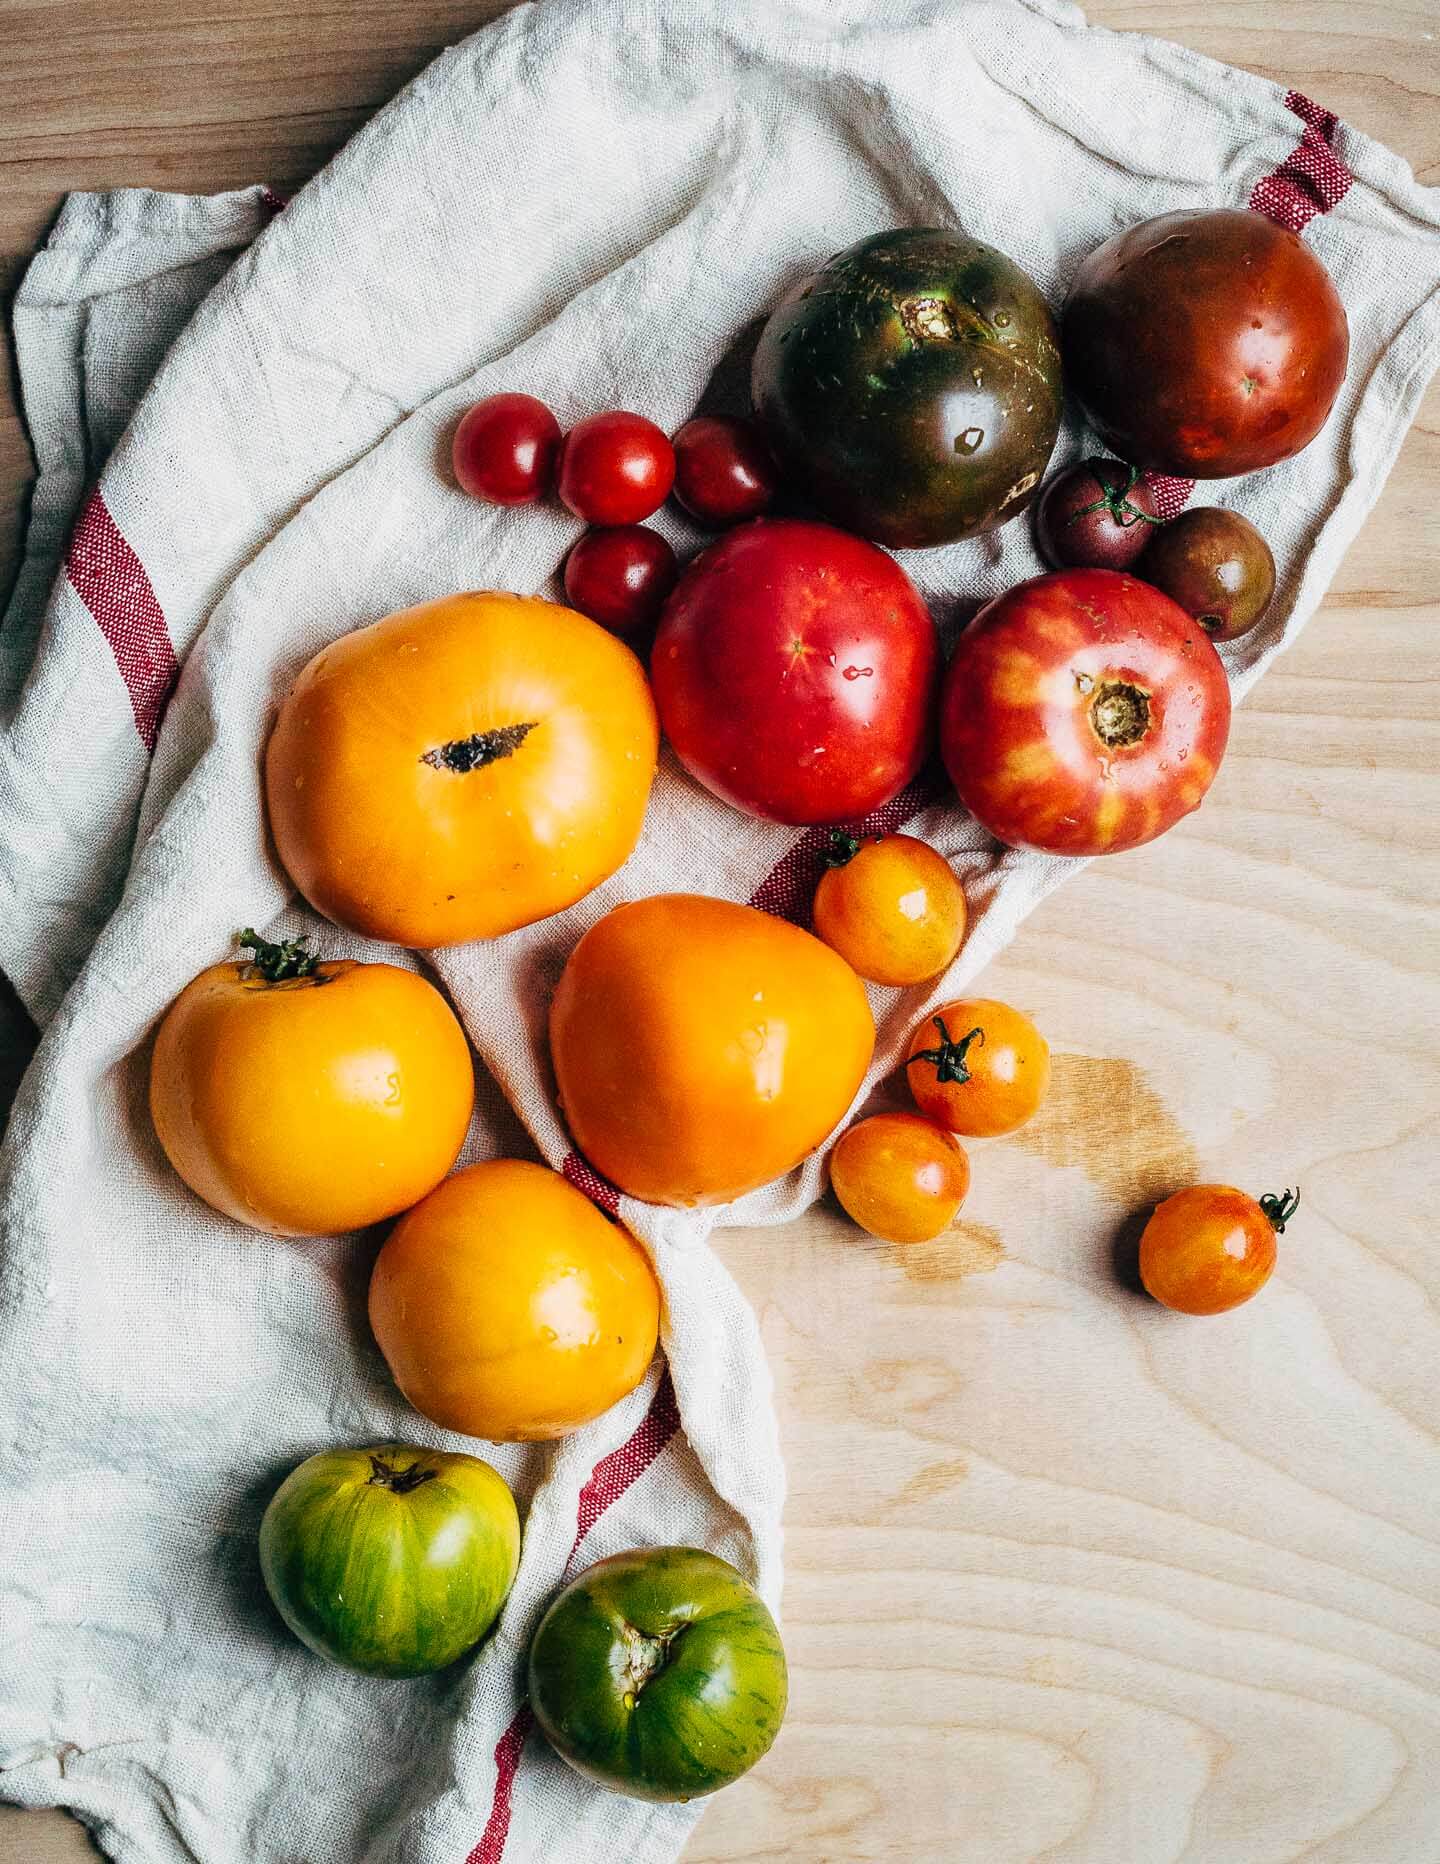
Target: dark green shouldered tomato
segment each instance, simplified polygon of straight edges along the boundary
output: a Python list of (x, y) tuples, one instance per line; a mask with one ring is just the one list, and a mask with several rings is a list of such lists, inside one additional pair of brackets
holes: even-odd
[(877, 234), (842, 252), (792, 289), (764, 326), (753, 363), (752, 390), (756, 415), (795, 492), (843, 527), (890, 547), (936, 547), (988, 530), (1018, 514), (1030, 502), (1055, 444), (1063, 401), (1056, 322), (1035, 283), (1004, 254), (958, 230), (913, 228)]
[(383, 1678), (413, 1677), (443, 1668), (469, 1652), (488, 1631), (505, 1603), (519, 1563), (520, 1529), (514, 1497), (498, 1472), (477, 1457), (392, 1443), (321, 1451), (294, 1469), (269, 1503), (261, 1524), (259, 1547), (263, 1576), (272, 1600), (291, 1631), (319, 1655), (350, 1669)]
[(680, 1546), (632, 1550), (593, 1564), (555, 1598), (536, 1631), (529, 1657), (529, 1699), (541, 1730), (564, 1759), (584, 1776), (631, 1796), (662, 1802), (684, 1801), (714, 1792), (739, 1778), (769, 1750), (784, 1717), (788, 1689), (785, 1655), (773, 1618), (759, 1596), (730, 1564), (704, 1551)]

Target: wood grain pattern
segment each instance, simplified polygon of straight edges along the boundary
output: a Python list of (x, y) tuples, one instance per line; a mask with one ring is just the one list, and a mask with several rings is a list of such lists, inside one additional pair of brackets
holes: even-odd
[[(1108, 1864), (1433, 1864), (1440, 1741), (1440, 1263), (1433, 1217), (1440, 1147), (1440, 526), (1440, 393), (1432, 390), (1379, 508), (1350, 553), (1323, 613), (1240, 711), (1225, 771), (1203, 812), (1154, 847), (1097, 864), (1032, 918), (985, 984), (1035, 1013), (1060, 1055), (1053, 1105), (1024, 1136), (974, 1148), (975, 1190), (956, 1234), (907, 1254), (865, 1242), (831, 1209), (779, 1231), (725, 1236), (720, 1247), (759, 1309), (775, 1373), (790, 1474), (787, 1615), (795, 1704), (775, 1754), (709, 1809), (688, 1854), (693, 1864), (762, 1860)], [(176, 0), (6, 0), (0, 15), (0, 279), (13, 279), (67, 188), (130, 182), (189, 188), (298, 183), (436, 49), (500, 8), (452, 0), (271, 9), (237, 0), (205, 14)], [(1295, 85), (1405, 153), (1423, 180), (1440, 181), (1440, 16), (1432, 3), (1105, 0), (1092, 19), (1164, 35)], [(1155, 1310), (1131, 1287), (1137, 1210), (1196, 1173), (1264, 1190), (1300, 1180), (1306, 1200), (1264, 1298), (1232, 1315), (1195, 1323)], [(90, 1853), (67, 1820), (0, 1815), (0, 1864), (55, 1864)], [(0, 408), (0, 587), (6, 583), (29, 469), (17, 418)], [(0, 1004), (0, 1074), (27, 1042)]]

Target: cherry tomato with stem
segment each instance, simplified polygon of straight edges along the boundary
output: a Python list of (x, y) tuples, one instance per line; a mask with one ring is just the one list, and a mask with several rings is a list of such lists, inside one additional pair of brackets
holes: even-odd
[(452, 444), (452, 465), (460, 488), (477, 499), (505, 507), (534, 502), (549, 492), (553, 483), (562, 430), (552, 411), (534, 396), (504, 392), (475, 403), (460, 420)]
[(967, 1154), (950, 1132), (916, 1114), (897, 1112), (874, 1115), (853, 1125), (836, 1144), (830, 1159), (830, 1182), (843, 1209), (862, 1229), (886, 1242), (908, 1244), (931, 1240), (949, 1227), (969, 1190), (970, 1170)]
[(970, 1137), (993, 1137), (1013, 1132), (1026, 1123), (1043, 1103), (1050, 1083), (1049, 1045), (1031, 1020), (1004, 1002), (988, 999), (968, 999), (948, 1003), (922, 1021), (912, 1036), (906, 1063), (907, 1079), (920, 1112), (954, 1133)]
[(764, 513), (773, 502), (778, 488), (778, 474), (769, 450), (755, 423), (741, 418), (721, 416), (697, 416), (688, 421), (674, 437), (675, 465), (675, 497), (701, 524), (720, 529)]
[(968, 917), (963, 889), (948, 863), (929, 845), (915, 837), (897, 834), (862, 841), (838, 828), (824, 857), (827, 865), (815, 892), (812, 915), (815, 933), (843, 957), (860, 976), (878, 984), (901, 987), (928, 981), (946, 968), (960, 948)]
[(1185, 1188), (1157, 1206), (1141, 1236), (1139, 1265), (1142, 1283), (1154, 1299), (1177, 1312), (1206, 1316), (1227, 1311), (1251, 1299), (1270, 1278), (1276, 1261), (1276, 1241), (1299, 1206), (1299, 1189), (1255, 1198), (1231, 1186), (1207, 1184)]
[(636, 636), (654, 623), (679, 574), (676, 559), (669, 543), (656, 532), (638, 524), (588, 530), (575, 544), (566, 560), (563, 581), (569, 605), (624, 639)]
[(669, 495), (675, 476), (675, 454), (669, 439), (655, 423), (637, 414), (616, 409), (584, 418), (565, 435), (560, 451), (557, 482), (560, 499), (575, 515), (594, 525), (611, 526), (638, 524), (653, 514)]
[(1074, 567), (1125, 569), (1142, 553), (1159, 523), (1154, 496), (1136, 468), (1115, 459), (1090, 458), (1050, 479), (1036, 507), (1036, 541), (1041, 554), (1055, 569)]

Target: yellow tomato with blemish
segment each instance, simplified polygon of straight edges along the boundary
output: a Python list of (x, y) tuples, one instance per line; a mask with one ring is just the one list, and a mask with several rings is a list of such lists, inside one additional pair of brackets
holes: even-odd
[(952, 869), (934, 849), (918, 838), (899, 833), (861, 841), (837, 829), (813, 903), (813, 925), (818, 936), (842, 956), (859, 975), (876, 984), (900, 987), (921, 983), (939, 975), (957, 955), (966, 929), (965, 894)]

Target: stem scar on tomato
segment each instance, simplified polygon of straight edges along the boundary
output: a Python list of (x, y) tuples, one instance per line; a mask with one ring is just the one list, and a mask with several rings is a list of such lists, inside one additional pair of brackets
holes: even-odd
[(1298, 1185), (1293, 1192), (1287, 1188), (1280, 1194), (1264, 1194), (1257, 1200), (1260, 1208), (1270, 1222), (1276, 1233), (1283, 1235), (1288, 1222), (1297, 1211), (1300, 1201), (1300, 1191)]
[(421, 755), (420, 761), (430, 767), (462, 774), (484, 767), (512, 754), (519, 748), (539, 721), (530, 721), (495, 728), (433, 747)]
[(672, 1660), (672, 1647), (689, 1627), (686, 1621), (659, 1633), (649, 1634), (626, 1620), (620, 1628), (625, 1650), (622, 1677), (626, 1686), (623, 1699), (626, 1707), (632, 1709), (647, 1683)]
[(907, 1066), (923, 1061), (935, 1064), (937, 1082), (962, 1084), (971, 1079), (966, 1059), (969, 1048), (977, 1041), (983, 1047), (985, 1040), (983, 1028), (977, 1025), (957, 1042), (951, 1039), (943, 1017), (937, 1016), (932, 1019), (940, 1034), (940, 1045), (933, 1049), (918, 1051), (909, 1057)]
[(397, 1495), (407, 1494), (438, 1475), (438, 1471), (419, 1462), (400, 1468), (379, 1455), (372, 1452), (370, 1459), (372, 1473), (366, 1485), (377, 1485), (388, 1488)]
[(1097, 736), (1107, 748), (1123, 748), (1140, 743), (1150, 728), (1150, 696), (1143, 688), (1125, 680), (1104, 680), (1099, 683), (1089, 708), (1090, 721)]

